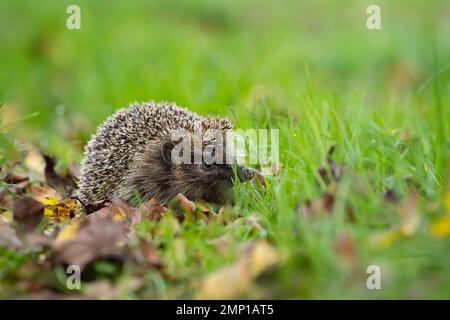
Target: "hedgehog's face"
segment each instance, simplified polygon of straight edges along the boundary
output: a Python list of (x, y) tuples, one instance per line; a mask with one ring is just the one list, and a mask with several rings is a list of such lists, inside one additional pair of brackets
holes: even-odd
[(129, 184), (131, 190), (135, 190), (144, 202), (155, 196), (161, 203), (167, 203), (179, 193), (183, 194), (191, 200), (201, 199), (210, 202), (219, 203), (232, 202), (232, 193), (233, 181), (238, 180), (244, 181), (250, 179), (253, 174), (251, 170), (238, 165), (230, 164), (234, 162), (226, 153), (226, 148), (223, 142), (226, 131), (232, 127), (230, 122), (225, 119), (204, 119), (200, 131), (201, 135), (200, 144), (197, 140), (197, 131), (182, 130), (178, 129), (166, 134), (164, 138), (156, 139), (147, 146), (147, 151), (137, 157), (135, 163), (134, 173)]
[[(179, 140), (178, 143), (169, 142), (163, 143), (161, 150), (163, 161), (167, 167), (173, 180), (173, 184), (186, 196), (191, 199), (200, 199), (211, 202), (221, 203), (231, 199), (231, 192), (234, 180), (246, 181), (252, 177), (253, 173), (251, 170), (240, 165), (227, 163), (227, 156), (225, 152), (226, 148), (222, 148), (213, 142), (205, 143), (199, 148), (192, 148), (188, 149), (190, 154), (182, 154), (181, 149), (176, 147), (180, 145)], [(184, 162), (179, 161), (183, 158)], [(181, 158), (176, 159), (177, 156)]]

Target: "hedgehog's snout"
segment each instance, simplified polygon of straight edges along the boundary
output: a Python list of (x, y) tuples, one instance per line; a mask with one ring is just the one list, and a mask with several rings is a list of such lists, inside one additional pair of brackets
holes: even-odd
[(245, 167), (240, 165), (237, 165), (236, 169), (238, 178), (242, 182), (248, 181), (248, 180), (252, 179), (256, 171), (254, 169)]

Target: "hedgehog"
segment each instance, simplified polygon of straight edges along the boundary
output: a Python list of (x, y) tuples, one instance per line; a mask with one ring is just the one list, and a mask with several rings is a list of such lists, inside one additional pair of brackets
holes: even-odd
[[(126, 200), (133, 204), (142, 203), (154, 197), (161, 203), (167, 204), (180, 193), (192, 200), (202, 200), (215, 203), (233, 202), (230, 196), (234, 180), (247, 181), (253, 176), (252, 170), (228, 161), (217, 162), (206, 161), (202, 155), (206, 146), (223, 141), (224, 132), (233, 128), (230, 121), (223, 117), (204, 117), (172, 103), (163, 102), (157, 103), (152, 101), (145, 103), (133, 103), (129, 107), (118, 110), (103, 123), (98, 128), (85, 147), (84, 158), (81, 164), (81, 171), (77, 195), (80, 201), (85, 204), (108, 203), (117, 198)], [(172, 151), (181, 140), (193, 142), (187, 150), (178, 154), (192, 159), (200, 155), (200, 161), (187, 163), (174, 160)], [(198, 135), (200, 131), (201, 144), (194, 147)], [(216, 153), (226, 157), (226, 147)]]

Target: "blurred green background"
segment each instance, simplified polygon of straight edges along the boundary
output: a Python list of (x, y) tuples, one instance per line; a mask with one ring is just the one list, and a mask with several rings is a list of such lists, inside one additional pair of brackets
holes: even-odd
[[(429, 227), (440, 217), (450, 214), (443, 204), (447, 186), (450, 111), (450, 4), (449, 0), (305, 1), (230, 0), (226, 1), (47, 1), (0, 0), (0, 99), (4, 104), (0, 110), (2, 130), (17, 143), (4, 156), (18, 161), (20, 151), (35, 148), (47, 151), (67, 163), (81, 159), (83, 146), (98, 124), (117, 109), (136, 101), (160, 100), (173, 101), (201, 114), (228, 115), (238, 128), (271, 127), (280, 129), (280, 160), (286, 166), (280, 179), (269, 182), (266, 192), (244, 189), (235, 209), (247, 217), (257, 212), (272, 244), (289, 258), (276, 272), (268, 276), (263, 297), (288, 298), (382, 298), (450, 297), (449, 256), (449, 238), (437, 239), (429, 234)], [(206, 273), (232, 262), (233, 254), (223, 257), (207, 244), (211, 232), (229, 235), (238, 243), (261, 236), (247, 231), (218, 228), (212, 230), (185, 229), (187, 257), (191, 257), (177, 264), (175, 250), (166, 252), (175, 274), (190, 284)], [(324, 162), (331, 145), (336, 145), (336, 160), (347, 165), (347, 174), (341, 183), (333, 214), (325, 219), (311, 220), (298, 212), (298, 204), (321, 196), (327, 189), (316, 170)], [(388, 248), (372, 249), (370, 237), (399, 227), (398, 209), (381, 198), (382, 193), (392, 189), (404, 200), (412, 185), (419, 198), (421, 223), (415, 236), (390, 239)], [(336, 253), (336, 239), (343, 234), (353, 239), (359, 262), (350, 268), (339, 260), (342, 253)], [(366, 266), (378, 262), (386, 271), (382, 290), (373, 293), (365, 287)], [(367, 6), (377, 3), (381, 8), (382, 29), (370, 31), (366, 28)], [(81, 7), (81, 30), (68, 30), (66, 9), (72, 3)], [(192, 297), (191, 291), (178, 290), (170, 282), (168, 292), (155, 297)], [(350, 206), (356, 221), (348, 222), (344, 217)]]
[[(169, 100), (203, 113), (243, 115), (263, 97), (274, 100), (272, 106), (286, 110), (304, 108), (298, 97), (306, 91), (308, 81), (313, 84), (315, 97), (338, 101), (342, 108), (352, 113), (362, 102), (371, 112), (408, 101), (424, 81), (450, 59), (450, 9), (447, 1), (377, 1), (382, 10), (382, 30), (369, 31), (366, 27), (366, 8), (374, 1), (229, 1), (68, 1), (24, 1), (2, 0), (0, 7), (0, 99), (6, 104), (2, 115), (6, 122), (38, 112), (34, 118), (9, 126), (9, 130), (17, 131), (29, 141), (68, 159), (79, 157), (79, 150), (98, 123), (115, 110), (134, 101)], [(72, 3), (81, 7), (81, 30), (67, 30), (66, 25), (66, 9)]]

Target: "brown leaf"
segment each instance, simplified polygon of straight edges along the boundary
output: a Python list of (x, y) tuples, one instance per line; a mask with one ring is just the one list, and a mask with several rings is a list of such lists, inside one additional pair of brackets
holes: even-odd
[[(257, 181), (261, 187), (266, 188), (266, 182), (264, 176), (261, 172), (261, 165), (259, 164), (257, 164), (255, 174), (254, 172), (253, 180)], [(272, 169), (273, 171), (273, 167), (272, 165)]]
[(9, 184), (18, 184), (25, 181), (29, 181), (29, 178), (27, 177), (18, 175), (13, 173), (8, 173), (4, 179), (5, 182)]
[(318, 170), (319, 174), (322, 178), (325, 184), (329, 184), (334, 181), (339, 182), (343, 175), (344, 170), (344, 166), (335, 162), (332, 156), (335, 150), (335, 146), (331, 146), (328, 152), (327, 161), (327, 165), (329, 166), (320, 166)]
[(7, 208), (11, 208), (12, 206), (13, 198), (9, 191), (5, 189), (0, 189), (0, 207)]
[(140, 210), (148, 219), (156, 221), (160, 221), (162, 217), (167, 211), (167, 207), (161, 204), (160, 204), (156, 198), (152, 198), (147, 202), (141, 205)]
[(64, 196), (70, 196), (73, 190), (77, 186), (73, 178), (70, 174), (62, 175), (56, 172), (55, 169), (56, 161), (54, 157), (51, 157), (45, 154), (43, 154), (44, 159), (46, 164), (44, 172), (46, 180), (49, 186), (50, 186), (61, 192)]
[(140, 239), (139, 244), (143, 258), (152, 266), (156, 268), (160, 268), (163, 266), (163, 262), (161, 258), (158, 254), (157, 251), (152, 244), (147, 241), (143, 239)]
[(115, 296), (114, 287), (111, 281), (107, 279), (102, 279), (88, 284), (85, 289), (85, 294), (93, 299), (110, 300), (116, 298)]
[(326, 214), (332, 213), (336, 199), (335, 193), (336, 195), (337, 185), (332, 183), (328, 189), (328, 191), (324, 193), (321, 197), (311, 200), (306, 201), (305, 204), (299, 206), (299, 212), (309, 215), (314, 216), (314, 215), (328, 213)]
[(266, 188), (266, 182), (263, 175), (258, 172), (255, 173), (255, 178), (259, 183), (262, 187)]
[(139, 212), (138, 211), (135, 207), (132, 207), (129, 203), (122, 199), (113, 199), (111, 207), (111, 210), (115, 216), (112, 217), (118, 221), (120, 221), (126, 218), (130, 220), (133, 220)]
[(391, 189), (389, 189), (383, 193), (383, 199), (388, 202), (393, 203), (395, 203), (394, 204), (399, 202), (399, 197), (395, 191)]
[(277, 176), (281, 170), (282, 168), (283, 170), (284, 166), (282, 163), (278, 163), (274, 162), (273, 164), (272, 162), (271, 173), (273, 176)]
[(350, 266), (354, 266), (356, 264), (357, 256), (356, 251), (353, 240), (348, 236), (346, 235), (342, 235), (337, 238), (337, 239), (335, 243), (335, 250), (338, 255), (346, 264)]
[(87, 214), (91, 214), (96, 212), (108, 206), (108, 202), (106, 201), (101, 201), (99, 202), (86, 204), (81, 202), (79, 199), (77, 199), (82, 205)]
[(14, 229), (12, 228), (7, 224), (0, 220), (0, 246), (3, 246), (9, 248), (15, 249), (19, 249), (22, 245), (22, 243), (18, 237)]
[(191, 213), (195, 212), (196, 208), (196, 207), (195, 203), (191, 201), (182, 194), (180, 192), (177, 196), (177, 199), (179, 203), (181, 208), (184, 212)]
[(133, 292), (137, 290), (141, 287), (143, 283), (142, 279), (135, 277), (130, 277), (114, 284), (109, 280), (99, 280), (92, 283), (89, 283), (84, 291), (87, 296), (91, 299), (102, 299), (106, 300), (117, 299), (122, 299), (128, 296), (130, 292)]
[(409, 139), (411, 135), (410, 132), (409, 128), (405, 128), (405, 129), (401, 131), (400, 136), (401, 137), (399, 137), (401, 141), (405, 141)]
[(29, 231), (34, 229), (39, 224), (43, 217), (44, 209), (44, 205), (40, 202), (28, 196), (27, 196), (17, 199), (13, 203), (13, 216), (14, 220), (18, 223), (19, 228), (24, 231)]
[(57, 201), (61, 201), (62, 199), (61, 195), (55, 190), (49, 186), (45, 184), (41, 186), (35, 185), (34, 184), (31, 188), (31, 192), (35, 198), (39, 200), (41, 199), (50, 198), (55, 198), (59, 200)]
[(27, 249), (31, 249), (34, 251), (39, 251), (43, 249), (45, 247), (51, 247), (52, 243), (52, 239), (49, 237), (45, 235), (34, 232), (30, 232), (32, 233), (27, 233), (27, 234), (24, 240), (25, 246), (26, 244)]
[(84, 295), (72, 293), (71, 294), (65, 293), (66, 294), (59, 293), (49, 289), (45, 288), (40, 291), (32, 292), (24, 297), (22, 297), (28, 300), (92, 300), (90, 298)]
[[(22, 176), (12, 173), (8, 173), (3, 180), (4, 180), (4, 182), (10, 185), (11, 185), (10, 191), (17, 193), (23, 193), (23, 190), (30, 186), (30, 181), (29, 177)], [(1, 194), (2, 190), (0, 190)]]
[(87, 215), (86, 219), (90, 222), (97, 222), (98, 220), (107, 219), (113, 219), (114, 214), (111, 209), (110, 207), (104, 207), (100, 209), (88, 215)]
[(92, 221), (78, 231), (76, 239), (64, 242), (60, 245), (56, 245), (51, 259), (55, 264), (77, 265), (82, 269), (89, 263), (98, 259), (107, 258), (122, 259), (124, 252), (123, 247), (126, 237), (127, 231), (123, 223), (117, 222), (111, 219), (106, 218)]

